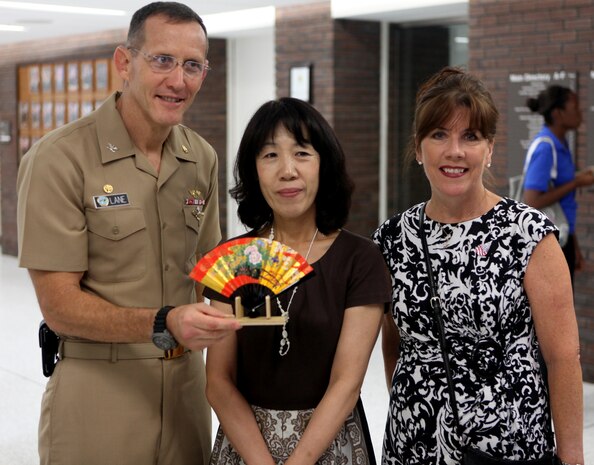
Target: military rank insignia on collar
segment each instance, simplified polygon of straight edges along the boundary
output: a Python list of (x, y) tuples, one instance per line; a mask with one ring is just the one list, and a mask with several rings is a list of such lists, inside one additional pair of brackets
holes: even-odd
[(200, 222), (204, 215), (203, 211), (206, 203), (200, 191), (195, 189), (191, 189), (187, 192), (191, 195), (185, 199), (184, 204), (187, 206), (196, 206), (192, 211), (192, 215)]
[(93, 196), (94, 205), (96, 209), (101, 209), (105, 208), (125, 206), (130, 204), (129, 199), (127, 193), (116, 193), (118, 194), (101, 195), (97, 196)]

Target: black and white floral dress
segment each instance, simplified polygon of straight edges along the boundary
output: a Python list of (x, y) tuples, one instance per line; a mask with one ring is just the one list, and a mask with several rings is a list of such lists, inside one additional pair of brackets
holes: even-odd
[(539, 211), (506, 198), (481, 217), (458, 224), (442, 224), (425, 217), (424, 223), (432, 266), (443, 308), (442, 313), (449, 350), (463, 438), (459, 438), (453, 420), (442, 356), (429, 303), (430, 291), (419, 232), (419, 212), (423, 205), (417, 205), (387, 221), (374, 233), (374, 241), (379, 244), (392, 275), (393, 295), (392, 313), (401, 336), (400, 355), (393, 377), (383, 450), (383, 464), (459, 464), (461, 459), (461, 443), (474, 445), (496, 457), (520, 460), (537, 458), (553, 450), (547, 390), (538, 361), (538, 347), (529, 303), (522, 284), (531, 253), (545, 236), (556, 231), (555, 226)]

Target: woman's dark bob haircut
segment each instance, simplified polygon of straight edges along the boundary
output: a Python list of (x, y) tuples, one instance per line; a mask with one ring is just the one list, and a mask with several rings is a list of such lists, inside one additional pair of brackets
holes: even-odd
[(488, 141), (493, 142), (495, 136), (498, 116), (498, 111), (490, 93), (481, 81), (476, 77), (459, 68), (453, 67), (445, 67), (426, 81), (419, 89), (416, 99), (416, 105), (413, 124), (413, 133), (407, 156), (412, 161), (423, 139), (428, 136), (430, 132), (448, 122), (458, 108), (468, 108), (470, 129), (478, 130)]
[(272, 221), (273, 214), (260, 189), (256, 166), (256, 158), (264, 146), (272, 137), (279, 126), (284, 127), (295, 139), (300, 144), (311, 144), (320, 156), (319, 186), (315, 201), (316, 211), (316, 225), (322, 233), (327, 234), (344, 226), (348, 217), (354, 185), (346, 170), (345, 156), (341, 146), (333, 130), (321, 114), (311, 105), (298, 99), (286, 97), (264, 103), (256, 112), (248, 123), (239, 147), (234, 169), (235, 186), (229, 192), (238, 203), (238, 215), (243, 224), (252, 229), (259, 230)]

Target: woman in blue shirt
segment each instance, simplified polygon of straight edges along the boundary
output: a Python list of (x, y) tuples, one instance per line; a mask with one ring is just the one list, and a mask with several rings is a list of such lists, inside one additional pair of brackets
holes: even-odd
[(576, 188), (594, 184), (594, 171), (590, 168), (577, 173), (566, 138), (567, 131), (577, 129), (583, 120), (577, 94), (568, 88), (557, 85), (551, 85), (539, 93), (538, 98), (529, 98), (526, 103), (533, 112), (537, 112), (544, 117), (544, 126), (536, 137), (548, 137), (554, 142), (557, 158), (557, 178), (551, 179), (551, 170), (553, 166), (553, 151), (550, 143), (541, 142), (534, 151), (526, 175), (524, 185), (524, 201), (529, 205), (540, 209), (559, 201), (569, 223), (569, 238), (563, 249), (573, 279), (574, 272), (583, 268), (583, 258), (575, 234), (575, 228), (577, 212)]

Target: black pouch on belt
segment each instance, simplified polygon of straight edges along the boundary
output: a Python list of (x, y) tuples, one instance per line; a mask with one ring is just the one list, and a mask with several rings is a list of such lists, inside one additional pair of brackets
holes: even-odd
[(44, 376), (49, 377), (51, 376), (58, 361), (59, 336), (51, 330), (44, 320), (42, 320), (39, 327), (39, 344), (41, 349), (42, 361), (42, 368)]

